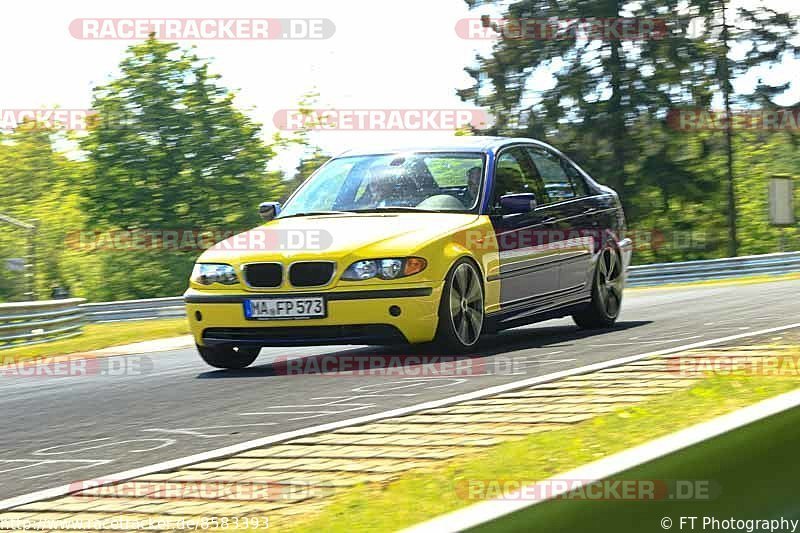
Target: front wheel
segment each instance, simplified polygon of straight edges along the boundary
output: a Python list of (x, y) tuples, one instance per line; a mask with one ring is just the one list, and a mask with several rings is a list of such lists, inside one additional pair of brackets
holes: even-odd
[(592, 298), (589, 304), (584, 308), (572, 315), (574, 320), (579, 327), (586, 329), (599, 329), (612, 327), (618, 319), (621, 308), (624, 281), (622, 260), (615, 248), (607, 247), (602, 252), (598, 259), (594, 277), (592, 292)]
[(224, 346), (206, 347), (197, 345), (197, 349), (202, 359), (208, 364), (216, 368), (229, 369), (241, 369), (246, 367), (255, 361), (259, 354), (261, 348), (247, 347), (238, 347)]
[(450, 351), (461, 352), (468, 350), (476, 344), (480, 337), (484, 321), (484, 300), (483, 285), (477, 268), (471, 260), (461, 259), (455, 264), (446, 277), (439, 308), (439, 317), (436, 338), (437, 344)]

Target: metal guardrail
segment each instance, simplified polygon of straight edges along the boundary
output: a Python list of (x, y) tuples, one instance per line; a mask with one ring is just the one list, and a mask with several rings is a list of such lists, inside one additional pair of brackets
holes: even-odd
[(74, 336), (81, 334), (85, 313), (79, 304), (86, 303), (85, 299), (74, 298), (70, 299), (0, 304), (0, 350), (42, 343)]
[(800, 272), (800, 252), (791, 252), (764, 255), (748, 256), (733, 258), (672, 263), (664, 263), (630, 267), (628, 274), (627, 286), (650, 286), (677, 283), (728, 279), (739, 277), (765, 275), (779, 275)]
[(183, 296), (173, 297), (94, 303), (87, 304), (80, 306), (86, 313), (87, 319), (92, 322), (108, 322), (130, 320), (138, 320), (162, 318), (176, 318), (185, 316), (185, 310)]
[[(652, 286), (673, 283), (726, 279), (745, 276), (762, 275), (777, 275), (800, 272), (800, 252), (792, 252), (725, 259), (656, 264), (630, 267), (628, 275), (628, 286)], [(186, 316), (183, 297), (172, 297), (82, 304), (80, 308), (87, 322), (107, 322), (164, 318), (178, 318)], [(18, 305), (31, 307), (36, 304), (0, 304), (0, 350), (3, 346), (3, 333), (2, 318), (4, 306)], [(60, 304), (76, 300), (56, 300)], [(37, 304), (52, 304), (52, 302), (37, 302)]]

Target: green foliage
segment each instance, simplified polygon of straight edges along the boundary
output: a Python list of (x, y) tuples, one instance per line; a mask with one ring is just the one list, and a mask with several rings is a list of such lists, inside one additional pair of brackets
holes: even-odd
[[(269, 146), (262, 140), (261, 127), (234, 106), (234, 94), (219, 84), (219, 76), (210, 74), (210, 65), (190, 51), (153, 38), (129, 48), (120, 65), (120, 76), (94, 89), (93, 114), (86, 135), (77, 137), (81, 152), (69, 148), (69, 157), (53, 147), (71, 145), (64, 133), (29, 121), (19, 126), (13, 133), (0, 136), (0, 212), (26, 222), (36, 222), (36, 287), (39, 298), (48, 298), (54, 286), (69, 287), (71, 294), (95, 301), (170, 296), (183, 292), (194, 261), (202, 249), (171, 249), (157, 244), (108, 246), (109, 237), (131, 231), (164, 230), (182, 232), (213, 231), (231, 235), (260, 224), (256, 206), (263, 200), (283, 199), (329, 157), (311, 145), (307, 130), (285, 138), (277, 136)], [(4, 259), (25, 257), (26, 232), (2, 223), (0, 234), (0, 301), (24, 299), (24, 275), (6, 270)], [(276, 150), (300, 147), (304, 153), (295, 177), (287, 181), (282, 172), (266, 169)], [(309, 108), (315, 96), (306, 94), (300, 104), (302, 109)], [(95, 246), (99, 237), (107, 245)]]
[(82, 145), (94, 165), (82, 184), (86, 200), (84, 208), (92, 225), (128, 229), (158, 226), (174, 228), (196, 228), (219, 224), (242, 229), (258, 222), (255, 206), (258, 199), (281, 190), (281, 183), (265, 183), (265, 166), (272, 153), (260, 138), (260, 128), (233, 106), (233, 94), (216, 84), (218, 77), (208, 73), (209, 65), (172, 44), (149, 39), (145, 43), (131, 47), (121, 65), (122, 77), (96, 89), (93, 108), (99, 113)]
[[(62, 133), (26, 122), (13, 133), (0, 139), (0, 211), (25, 221), (38, 220), (37, 254), (37, 286), (39, 297), (48, 297), (53, 285), (70, 287), (72, 294), (96, 300), (166, 296), (182, 293), (198, 249), (177, 251), (155, 247), (92, 248), (81, 244), (80, 235), (109, 235), (126, 230), (213, 230), (235, 233), (259, 224), (256, 206), (263, 200), (285, 196), (287, 187), (280, 173), (266, 171), (266, 166), (274, 151), (262, 141), (260, 127), (233, 105), (234, 94), (218, 84), (219, 77), (209, 73), (209, 64), (190, 52), (152, 38), (129, 48), (120, 66), (121, 76), (95, 89), (93, 107), (96, 111), (87, 134), (78, 141), (85, 157), (68, 157), (54, 150), (54, 143), (65, 140)], [(21, 299), (23, 277), (9, 272), (0, 264), (0, 300)], [(0, 236), (0, 258), (21, 257), (25, 239), (20, 230), (11, 229)]]
[[(37, 288), (40, 295), (47, 296), (52, 286), (80, 287), (82, 280), (81, 268), (71, 268), (82, 256), (81, 252), (65, 245), (73, 231), (82, 227), (84, 217), (79, 208), (80, 195), (77, 185), (80, 175), (87, 168), (85, 163), (70, 160), (52, 148), (56, 132), (33, 122), (25, 122), (11, 134), (0, 137), (0, 212), (27, 223), (36, 223), (38, 227), (35, 242), (37, 253)], [(24, 258), (27, 252), (27, 236), (24, 230), (0, 222), (0, 260), (7, 258)], [(6, 270), (3, 260), (0, 264), (0, 300), (22, 300), (25, 292), (25, 281), (22, 274)]]
[[(636, 17), (666, 21), (667, 38), (639, 40), (515, 38), (502, 34), (491, 53), (464, 70), (474, 78), (474, 86), (458, 92), (463, 99), (490, 109), (497, 119), (494, 127), (484, 133), (539, 138), (562, 148), (593, 176), (619, 191), (630, 223), (640, 241), (634, 261), (645, 262), (720, 257), (732, 250), (727, 233), (729, 202), (726, 187), (729, 175), (728, 140), (724, 132), (689, 133), (671, 128), (666, 119), (668, 112), (681, 107), (703, 109), (719, 104), (713, 97), (724, 93), (737, 101), (731, 90), (733, 80), (754, 67), (773, 64), (800, 50), (791, 44), (798, 35), (796, 18), (764, 8), (740, 9), (735, 19), (728, 0), (655, 0), (607, 2), (603, 0), (515, 0), (508, 2), (466, 0), (468, 5), (502, 4), (505, 19), (569, 19)], [(777, 251), (779, 231), (769, 227), (766, 218), (766, 182), (780, 168), (798, 177), (796, 140), (784, 133), (756, 136), (737, 131), (732, 133), (733, 171), (736, 183), (740, 254)], [(739, 102), (774, 109), (773, 98), (788, 89), (789, 84), (770, 86), (760, 81), (753, 94), (740, 96)], [(542, 69), (554, 72), (555, 86), (544, 90), (533, 85)], [(694, 18), (704, 23), (701, 35), (688, 31)], [(797, 230), (788, 231), (791, 247), (799, 249)], [(729, 50), (736, 44), (746, 51), (740, 58)]]
[[(99, 300), (169, 296), (181, 293), (198, 250), (95, 249), (81, 245), (80, 232), (105, 234), (130, 230), (221, 230), (232, 234), (260, 224), (255, 206), (263, 200), (283, 200), (329, 158), (310, 141), (311, 120), (300, 131), (277, 135), (267, 145), (259, 126), (233, 104), (235, 95), (220, 84), (209, 63), (191, 51), (152, 38), (129, 48), (120, 64), (120, 74), (94, 90), (93, 107), (97, 112), (75, 148), (63, 133), (30, 121), (10, 133), (0, 135), (0, 212), (26, 222), (36, 222), (36, 289), (39, 297), (48, 297), (53, 286), (68, 287), (73, 295)], [(723, 132), (681, 132), (668, 127), (665, 112), (676, 107), (710, 108), (714, 97), (746, 70), (800, 52), (790, 41), (796, 36), (796, 19), (765, 9), (741, 9), (738, 27), (727, 21), (727, 42), (722, 35), (720, 14), (727, 0), (692, 0), (676, 15), (678, 0), (607, 1), (603, 0), (516, 0), (505, 4), (508, 18), (648, 17), (669, 20), (670, 38), (627, 42), (557, 39), (500, 39), (492, 53), (467, 70), (475, 79), (475, 86), (459, 92), (462, 98), (488, 108), (498, 120), (492, 129), (481, 133), (538, 137), (559, 146), (598, 179), (620, 190), (638, 246), (635, 256), (637, 263), (719, 257), (727, 254), (726, 139)], [(740, 253), (776, 252), (783, 235), (788, 249), (800, 249), (800, 231), (796, 228), (781, 230), (769, 227), (766, 210), (768, 177), (781, 172), (800, 177), (797, 140), (792, 134), (735, 132), (733, 139)], [(5, 259), (26, 256), (26, 232), (0, 222), (0, 301), (24, 298), (24, 276), (6, 269)], [(752, 94), (738, 96), (741, 103), (768, 107), (789, 85), (771, 86), (760, 81)], [(277, 151), (299, 150), (300, 161), (292, 178), (266, 168)], [(443, 185), (464, 179), (466, 164), (431, 168)], [(556, 86), (545, 91), (531, 85), (538, 67), (556, 71)], [(691, 16), (705, 20), (707, 32), (698, 39), (685, 31)], [(297, 109), (310, 116), (319, 95), (310, 92), (301, 98)], [(746, 44), (736, 58), (726, 52), (730, 43)], [(462, 128), (456, 135), (474, 134)]]
[(464, 186), (467, 182), (467, 176), (469, 171), (474, 168), (480, 168), (483, 164), (478, 158), (440, 157), (426, 159), (425, 163), (433, 178), (440, 187), (457, 186)]
[[(260, 127), (233, 106), (234, 94), (216, 83), (220, 77), (209, 73), (209, 64), (173, 43), (160, 42), (152, 38), (130, 48), (120, 65), (121, 77), (95, 89), (93, 108), (98, 112), (80, 146), (88, 153), (90, 166), (81, 183), (83, 202), (81, 207), (87, 218), (86, 229), (103, 232), (146, 229), (187, 231), (216, 230), (237, 233), (259, 224), (256, 206), (261, 200), (284, 195), (285, 187), (279, 176), (267, 172), (266, 165), (274, 153), (261, 139)], [(96, 252), (102, 255), (92, 296), (96, 299), (135, 298), (179, 294), (184, 288), (194, 259), (202, 250), (180, 251), (156, 248), (144, 250), (128, 249)]]

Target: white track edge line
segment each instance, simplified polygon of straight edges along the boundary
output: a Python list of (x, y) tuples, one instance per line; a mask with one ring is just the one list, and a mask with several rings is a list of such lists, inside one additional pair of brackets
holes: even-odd
[[(553, 499), (566, 492), (612, 476), (721, 435), (796, 407), (800, 404), (800, 390), (794, 390), (665, 436), (555, 476), (509, 494), (508, 498), (488, 500), (435, 518), (404, 530), (400, 533), (434, 533), (462, 531), (482, 525), (507, 515)], [(554, 480), (575, 480), (569, 488), (552, 490)], [(548, 494), (546, 498), (531, 501), (520, 497), (522, 491), (532, 494)]]
[[(102, 486), (206, 461), (240, 453), (252, 449), (292, 439), (389, 418), (410, 414), (418, 411), (436, 408), (549, 382), (564, 378), (593, 372), (622, 365), (651, 357), (655, 357), (704, 347), (745, 338), (777, 332), (800, 327), (800, 322), (787, 325), (733, 335), (636, 355), (624, 357), (495, 386), (455, 396), (373, 414), (309, 427), (256, 439), (205, 452), (112, 474), (87, 481)], [(49, 488), (0, 501), (0, 511), (31, 503), (63, 496), (76, 491), (75, 483)]]

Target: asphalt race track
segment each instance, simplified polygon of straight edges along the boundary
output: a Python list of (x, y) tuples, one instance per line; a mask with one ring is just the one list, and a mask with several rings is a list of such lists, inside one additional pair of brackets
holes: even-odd
[[(600, 332), (581, 332), (568, 320), (552, 321), (487, 337), (475, 352), (479, 362), (459, 367), (458, 371), (435, 364), (438, 354), (430, 347), (421, 349), (360, 347), (264, 349), (254, 367), (238, 372), (216, 371), (205, 365), (193, 349), (113, 358), (98, 371), (63, 377), (0, 375), (0, 393), (4, 425), (0, 438), (0, 499), (169, 460), (283, 432), (415, 404), (607, 360), (799, 322), (800, 280), (762, 284), (628, 291), (617, 328)], [(336, 357), (314, 357), (329, 354), (357, 356), (375, 366), (392, 355), (428, 357), (429, 366), (411, 365), (390, 372), (344, 373), (329, 371)]]

